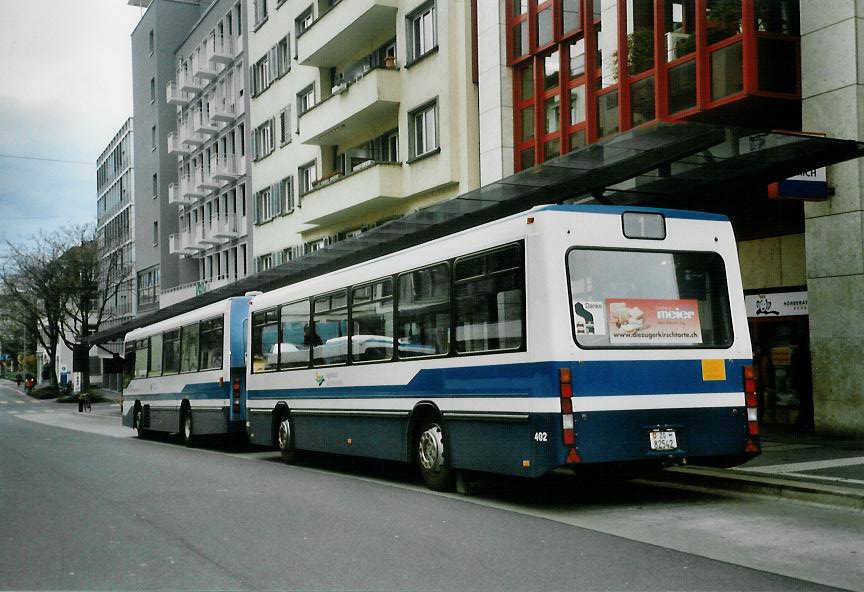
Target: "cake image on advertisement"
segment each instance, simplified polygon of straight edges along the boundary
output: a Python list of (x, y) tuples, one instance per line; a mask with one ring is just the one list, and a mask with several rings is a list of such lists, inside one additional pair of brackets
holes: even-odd
[(698, 301), (689, 299), (631, 299), (609, 298), (606, 302), (608, 317), (610, 343), (656, 345), (697, 344), (702, 342), (701, 327), (699, 316)]

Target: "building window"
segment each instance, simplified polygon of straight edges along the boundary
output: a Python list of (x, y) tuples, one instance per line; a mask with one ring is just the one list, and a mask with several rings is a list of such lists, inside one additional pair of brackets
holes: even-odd
[(152, 178), (152, 196), (154, 199), (158, 197), (158, 173), (153, 173)]
[(271, 75), (270, 54), (269, 52), (256, 62), (252, 68), (251, 85), (252, 83), (252, 96), (258, 96), (268, 88), (271, 82)]
[(297, 95), (297, 112), (298, 118), (307, 111), (313, 107), (315, 103), (314, 90), (314, 85), (310, 85), (299, 93)]
[(156, 127), (154, 124), (151, 129), (151, 148), (152, 150), (156, 150), (157, 146), (157, 138)]
[(154, 31), (150, 30), (148, 35), (149, 53), (152, 55), (154, 52), (155, 48), (155, 44)]
[(158, 221), (154, 221), (153, 224), (153, 246), (158, 246), (159, 242), (159, 236)]
[(416, 158), (433, 151), (438, 148), (438, 135), (437, 122), (438, 106), (436, 100), (410, 113), (409, 116), (411, 139), (411, 158)]
[(437, 36), (435, 19), (436, 17), (435, 4), (431, 2), (420, 7), (420, 8), (406, 17), (407, 25), (409, 56), (409, 61), (415, 61), (435, 48), (437, 44)]
[(290, 70), (290, 59), (289, 48), (290, 44), (289, 37), (287, 35), (278, 42), (276, 49), (277, 77), (280, 77)]
[(160, 271), (158, 266), (146, 270), (138, 273), (137, 281), (138, 303), (139, 307), (157, 303), (160, 291)]
[(150, 81), (150, 103), (154, 103), (156, 99), (156, 87), (155, 78), (151, 78)]
[(253, 159), (258, 160), (262, 159), (272, 153), (274, 148), (273, 141), (273, 132), (274, 120), (272, 119), (257, 127), (253, 133)]
[(301, 14), (295, 21), (296, 38), (300, 36), (313, 24), (313, 10), (311, 6), (301, 13)]
[(315, 160), (303, 166), (299, 167), (298, 172), (298, 189), (301, 196), (309, 192), (313, 189), (313, 185), (317, 180), (317, 164)]
[(267, 0), (254, 0), (254, 13), (255, 21), (254, 26), (257, 27), (261, 25), (267, 18)]
[(288, 104), (279, 114), (279, 134), (280, 146), (287, 144), (291, 141), (291, 132), (290, 128), (291, 108)]

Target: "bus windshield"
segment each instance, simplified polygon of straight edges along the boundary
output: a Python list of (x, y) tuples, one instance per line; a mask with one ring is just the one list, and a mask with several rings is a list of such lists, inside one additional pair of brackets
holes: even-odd
[(708, 252), (672, 252), (574, 248), (567, 253), (567, 262), (573, 335), (578, 345), (585, 348), (681, 348), (696, 347), (725, 348), (731, 346), (733, 335), (724, 262), (719, 254)]

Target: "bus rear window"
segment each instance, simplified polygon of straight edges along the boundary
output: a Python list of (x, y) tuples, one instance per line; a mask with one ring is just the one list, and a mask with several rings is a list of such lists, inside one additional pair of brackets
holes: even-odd
[(724, 263), (719, 254), (707, 252), (677, 252), (577, 249), (567, 252), (567, 265), (573, 334), (578, 345), (587, 348), (679, 348), (697, 347), (724, 348), (731, 345), (733, 336)]

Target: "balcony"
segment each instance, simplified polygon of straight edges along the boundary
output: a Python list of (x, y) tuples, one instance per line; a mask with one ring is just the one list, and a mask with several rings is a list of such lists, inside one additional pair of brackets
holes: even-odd
[(321, 67), (333, 67), (350, 59), (359, 47), (367, 47), (369, 39), (379, 37), (382, 31), (390, 31), (396, 36), (398, 0), (353, 0), (339, 3), (313, 23), (297, 40), (298, 61), (303, 65)]
[(203, 145), (206, 139), (203, 134), (197, 133), (188, 133), (188, 130), (182, 137), (182, 143), (190, 147), (189, 153), (195, 150), (194, 149)]
[(237, 238), (246, 234), (246, 218), (237, 214), (222, 214), (213, 224), (211, 228), (213, 237), (217, 238), (230, 239)]
[(323, 225), (338, 224), (353, 219), (361, 218), (373, 211), (392, 206), (405, 196), (402, 186), (402, 172), (401, 163), (378, 163), (368, 161), (356, 167), (354, 172), (311, 191), (303, 196), (302, 207), (303, 222), (312, 225)]
[(182, 231), (182, 232), (169, 235), (169, 254), (187, 256), (195, 253), (200, 250), (198, 247), (193, 244), (193, 240), (192, 233), (188, 231)]
[(221, 155), (221, 154), (211, 156), (210, 169), (214, 180), (230, 182), (245, 174), (245, 161), (242, 157), (232, 154)]
[(193, 129), (196, 134), (206, 134), (213, 135), (217, 134), (220, 129), (218, 123), (212, 121), (212, 119), (209, 114), (201, 113), (195, 115)]
[(181, 192), (184, 198), (184, 199), (191, 200), (190, 203), (193, 203), (199, 199), (206, 197), (207, 191), (199, 190), (196, 183), (192, 177), (181, 177), (180, 182)]
[(189, 103), (191, 99), (188, 93), (181, 90), (174, 81), (170, 81), (166, 86), (167, 103), (182, 106)]
[(202, 294), (225, 286), (240, 278), (233, 278), (229, 276), (220, 276), (209, 279), (193, 282), (168, 289), (162, 291), (159, 298), (159, 304), (160, 308), (164, 308)]
[(218, 227), (218, 219), (212, 219), (209, 221), (205, 221), (203, 225), (200, 228), (202, 232), (198, 238), (199, 240), (199, 244), (203, 244), (207, 248), (224, 243), (226, 239), (216, 235), (215, 232)]
[(178, 79), (180, 86), (180, 90), (183, 92), (190, 93), (190, 96), (192, 96), (204, 88), (204, 84), (198, 79), (194, 77), (189, 71), (183, 73), (178, 73)]
[(218, 99), (210, 102), (209, 117), (211, 124), (215, 125), (219, 123), (231, 123), (236, 119), (237, 115), (235, 103), (224, 99)]
[(218, 64), (229, 65), (234, 61), (236, 54), (232, 36), (226, 36), (220, 37), (212, 36), (209, 42), (209, 62), (214, 66)]
[[(348, 84), (347, 89), (326, 99), (302, 115), (300, 125), (300, 141), (305, 144), (318, 145), (336, 145), (348, 143), (368, 134), (369, 129), (380, 128), (384, 122), (396, 126), (401, 94), (398, 70), (386, 68), (376, 68), (352, 83)], [(337, 5), (349, 4), (344, 2)]]
[(209, 171), (204, 171), (199, 168), (194, 172), (195, 180), (195, 185), (200, 192), (207, 193), (218, 190), (221, 186), (219, 182), (213, 179)]
[(183, 188), (181, 183), (170, 183), (168, 189), (168, 203), (172, 205), (188, 205), (194, 203), (199, 199), (183, 192)]
[[(200, 59), (193, 65), (193, 72), (194, 76), (204, 81), (208, 81), (215, 79), (218, 75), (217, 67), (208, 60), (205, 55), (202, 55)], [(206, 86), (206, 82), (202, 83)]]
[(168, 153), (171, 154), (183, 155), (190, 154), (193, 150), (182, 141), (178, 132), (174, 131), (168, 133), (167, 137), (168, 147)]

